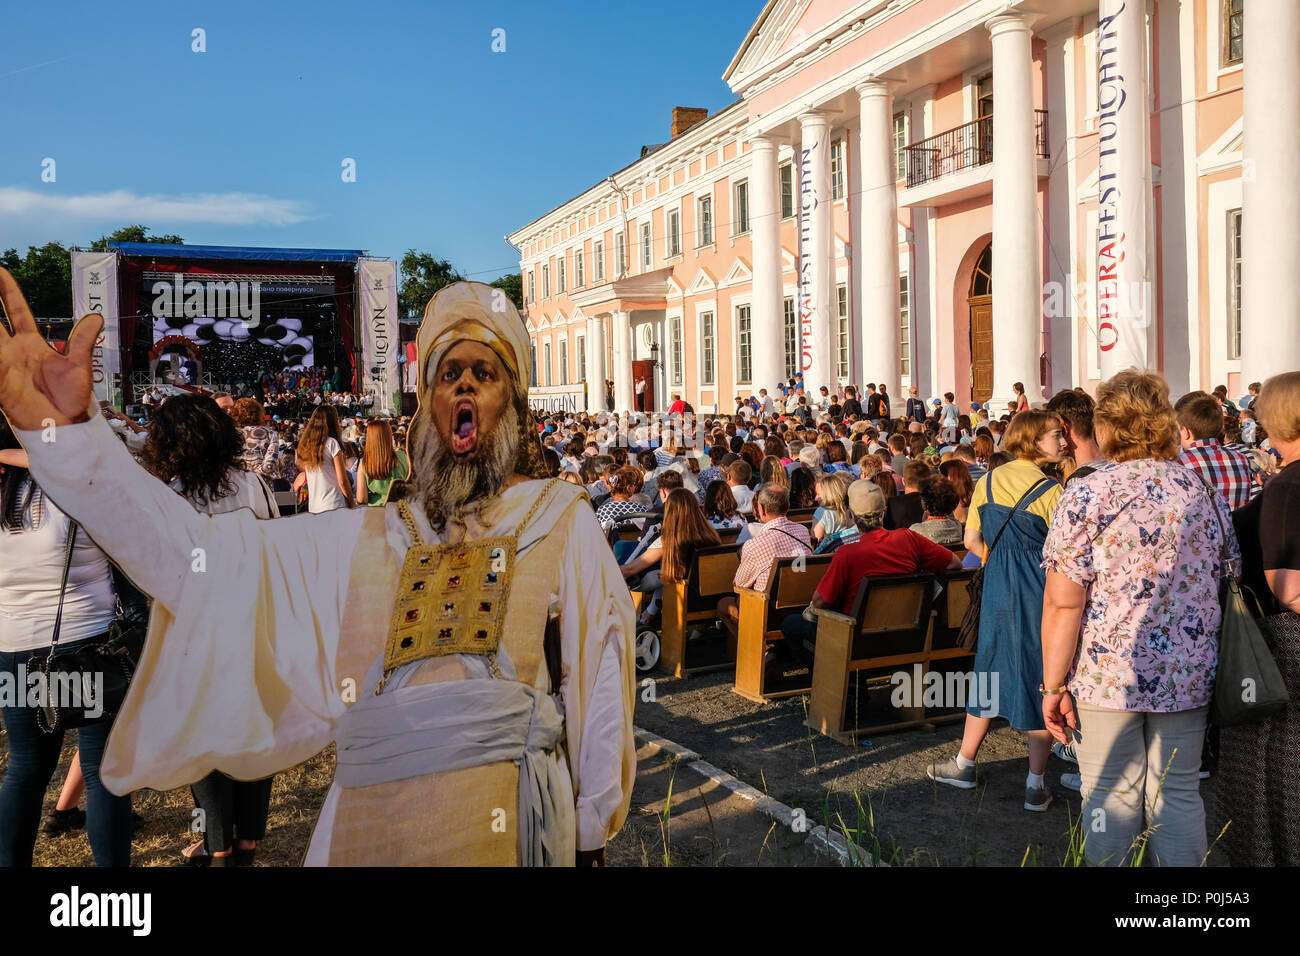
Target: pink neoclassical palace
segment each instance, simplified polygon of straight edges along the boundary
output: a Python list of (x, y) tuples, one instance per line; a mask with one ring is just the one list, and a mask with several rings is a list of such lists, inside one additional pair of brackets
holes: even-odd
[[(1094, 386), (1105, 369), (1098, 318), (1098, 235), (1105, 226), (1099, 168), (1108, 103), (1098, 2), (1085, 0), (770, 0), (722, 75), (739, 100), (710, 117), (702, 110), (674, 109), (668, 140), (508, 236), (520, 250), (537, 400), (567, 407), (604, 407), (604, 381), (613, 380), (617, 408), (636, 408), (640, 380), (647, 409), (662, 408), (679, 392), (700, 411), (733, 409), (734, 399), (802, 372), (808, 385), (884, 382), (896, 397), (915, 384), (924, 398), (952, 390), (962, 402), (992, 400), (1000, 411), (1021, 381), (1034, 402), (1067, 386)], [(1165, 372), (1175, 393), (1226, 384), (1234, 397), (1251, 381), (1300, 366), (1300, 9), (1297, 0), (1154, 0), (1146, 5), (1150, 162), (1145, 309), (1150, 321), (1148, 364)]]

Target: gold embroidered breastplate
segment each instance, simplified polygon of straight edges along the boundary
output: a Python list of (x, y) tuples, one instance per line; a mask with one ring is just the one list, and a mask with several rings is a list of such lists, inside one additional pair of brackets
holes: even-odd
[(385, 650), (383, 672), (374, 691), (378, 694), (397, 667), (428, 658), (456, 654), (487, 656), (493, 677), (499, 675), (496, 659), (515, 562), (519, 535), (526, 529), (555, 483), (554, 479), (542, 491), (513, 533), (454, 544), (426, 545), (405, 499), (399, 503), (399, 512), (414, 542), (405, 556)]

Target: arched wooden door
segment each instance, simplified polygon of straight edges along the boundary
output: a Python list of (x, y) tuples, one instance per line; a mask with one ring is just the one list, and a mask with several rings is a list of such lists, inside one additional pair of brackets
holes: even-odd
[(993, 389), (993, 339), (991, 262), (992, 250), (991, 241), (979, 256), (973, 271), (968, 299), (970, 330), (972, 399), (983, 404), (991, 398)]

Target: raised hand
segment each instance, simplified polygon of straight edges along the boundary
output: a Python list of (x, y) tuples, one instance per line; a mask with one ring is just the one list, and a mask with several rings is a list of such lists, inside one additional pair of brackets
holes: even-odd
[(70, 336), (66, 355), (55, 351), (40, 334), (27, 303), (12, 275), (0, 267), (0, 304), (9, 323), (9, 330), (0, 327), (0, 407), (15, 429), (36, 430), (51, 424), (62, 425), (87, 421), (92, 399), (92, 351), (103, 325), (102, 317), (91, 313), (79, 319)]

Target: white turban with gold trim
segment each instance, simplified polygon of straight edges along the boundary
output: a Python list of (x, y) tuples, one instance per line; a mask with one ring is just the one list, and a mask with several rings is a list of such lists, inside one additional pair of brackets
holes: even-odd
[(418, 391), (425, 392), (440, 360), (455, 343), (468, 340), (480, 343), (493, 349), (511, 374), (518, 394), (526, 399), (529, 375), (520, 373), (530, 369), (530, 344), (524, 322), (505, 291), (481, 282), (461, 281), (442, 288), (429, 300), (416, 339), (420, 373)]

